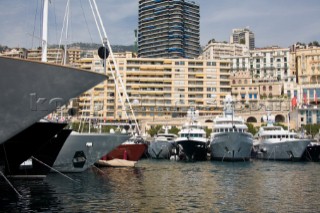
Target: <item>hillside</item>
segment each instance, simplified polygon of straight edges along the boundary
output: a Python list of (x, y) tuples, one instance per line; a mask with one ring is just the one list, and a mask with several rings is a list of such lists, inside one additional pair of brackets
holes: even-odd
[[(89, 50), (98, 49), (101, 45), (102, 44), (85, 43), (73, 43), (68, 45), (68, 48), (79, 48), (83, 50)], [(134, 45), (111, 45), (113, 52), (123, 52), (128, 51), (133, 52), (134, 50)], [(53, 48), (58, 47), (58, 45), (50, 45), (49, 48)]]

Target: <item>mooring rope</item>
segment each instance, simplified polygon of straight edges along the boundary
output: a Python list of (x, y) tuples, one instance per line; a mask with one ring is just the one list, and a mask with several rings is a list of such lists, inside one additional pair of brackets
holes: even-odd
[(31, 156), (31, 158), (37, 161), (47, 167), (58, 173), (63, 176), (72, 181), (77, 182), (79, 182), (62, 173), (46, 164), (33, 156)]
[(11, 183), (0, 170), (0, 174), (5, 180), (9, 185), (15, 192), (19, 197), (23, 197), (22, 196), (14, 187)]

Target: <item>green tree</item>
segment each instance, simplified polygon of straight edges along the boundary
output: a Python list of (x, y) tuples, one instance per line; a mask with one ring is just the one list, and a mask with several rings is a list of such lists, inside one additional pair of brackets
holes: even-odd
[(258, 131), (258, 127), (254, 127), (254, 125), (250, 123), (246, 123), (246, 124), (248, 128), (248, 132), (249, 132), (253, 135), (255, 135)]
[(319, 47), (319, 42), (318, 41), (314, 41), (312, 42), (311, 42), (307, 45), (312, 46)]
[(175, 126), (171, 127), (171, 129), (169, 131), (169, 133), (178, 135), (178, 134), (180, 130), (180, 129)]
[(147, 131), (150, 136), (152, 137), (157, 134), (162, 127), (161, 125), (156, 125), (155, 127), (153, 126)]
[(204, 129), (206, 133), (206, 136), (207, 138), (210, 137), (211, 133), (212, 133), (212, 129), (207, 128), (209, 127), (204, 127), (206, 128)]
[(319, 134), (320, 124), (306, 124), (308, 125), (303, 125), (303, 127), (306, 131), (307, 134), (312, 136), (312, 139), (318, 132)]

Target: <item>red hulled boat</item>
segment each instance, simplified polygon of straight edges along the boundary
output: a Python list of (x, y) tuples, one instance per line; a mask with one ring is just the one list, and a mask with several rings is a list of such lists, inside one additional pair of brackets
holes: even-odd
[(126, 142), (122, 144), (102, 158), (102, 160), (122, 159), (133, 161), (138, 161), (145, 153), (148, 148), (147, 144), (144, 142), (142, 138), (132, 138), (131, 140)]

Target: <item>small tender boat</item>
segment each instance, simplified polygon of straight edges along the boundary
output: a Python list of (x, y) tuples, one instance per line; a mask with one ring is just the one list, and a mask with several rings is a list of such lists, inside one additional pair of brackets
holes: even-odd
[(96, 163), (97, 166), (116, 167), (134, 167), (137, 162), (138, 161), (133, 161), (121, 159), (113, 159), (111, 160), (98, 160)]

